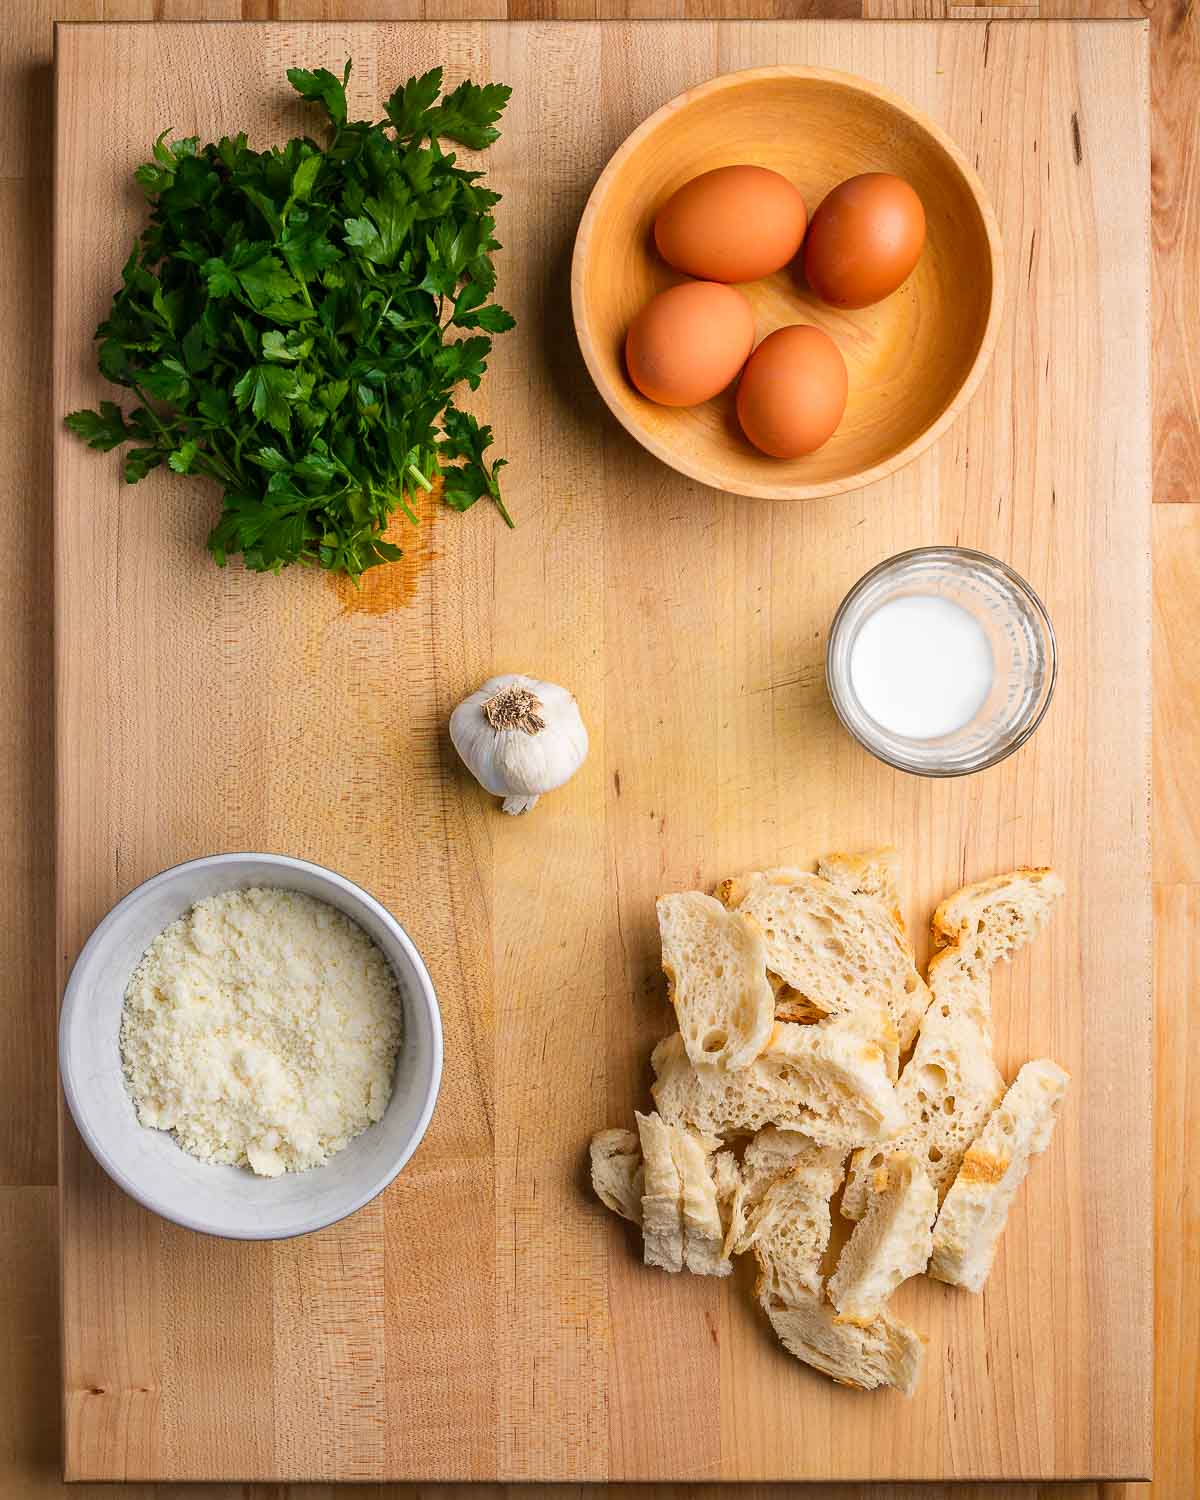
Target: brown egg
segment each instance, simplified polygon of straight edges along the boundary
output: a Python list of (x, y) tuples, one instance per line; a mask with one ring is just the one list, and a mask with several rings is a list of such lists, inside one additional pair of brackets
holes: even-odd
[(809, 286), (821, 300), (841, 308), (860, 308), (878, 302), (896, 290), (912, 272), (923, 250), (927, 224), (921, 200), (907, 181), (887, 173), (868, 173), (848, 179), (828, 194), (814, 214), (805, 245), (804, 270)]
[(727, 285), (701, 281), (683, 283), (659, 293), (640, 312), (629, 327), (625, 347), (627, 370), (634, 385), (649, 399), (667, 406), (692, 406), (710, 399), (730, 384), (747, 359), (754, 341), (754, 318), (749, 302), (740, 292)]
[(737, 393), (737, 414), (744, 433), (753, 445), (774, 458), (795, 458), (815, 451), (830, 438), (844, 415), (848, 385), (846, 365), (836, 343), (820, 329), (807, 325), (794, 325), (777, 330), (761, 342), (745, 366)]
[(669, 264), (687, 274), (707, 280), (730, 283), (751, 281), (779, 270), (795, 257), (803, 240), (807, 218), (805, 203), (796, 188), (782, 175), (757, 165), (732, 165), (708, 171), (683, 185), (659, 211), (653, 228), (658, 251)]

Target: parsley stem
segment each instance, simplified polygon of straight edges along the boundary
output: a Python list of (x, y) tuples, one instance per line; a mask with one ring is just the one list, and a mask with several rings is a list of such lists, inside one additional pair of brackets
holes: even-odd
[[(145, 393), (135, 380), (131, 380), (131, 387), (141, 400), (142, 408), (150, 418), (160, 435), (162, 447), (168, 452), (174, 452), (179, 445), (179, 441), (164, 424), (148, 401)], [(202, 455), (208, 459), (208, 466), (214, 470), (217, 476), (229, 483), (236, 483), (237, 477), (229, 469), (220, 453), (216, 451), (211, 432), (209, 438), (209, 453)]]
[(131, 379), (130, 385), (140, 399), (142, 407), (169, 446), (173, 448), (175, 444), (168, 430), (150, 404), (149, 400), (145, 393), (135, 380)]
[(207, 438), (210, 459), (228, 484), (237, 484), (240, 477), (228, 460), (218, 445), (215, 432), (209, 432)]
[(224, 463), (211, 453), (202, 451), (197, 454), (197, 461), (196, 468), (191, 472), (207, 472), (228, 486), (236, 485), (236, 478)]
[(388, 296), (381, 309), (378, 316), (375, 321), (371, 334), (372, 341), (377, 337), (381, 326), (384, 319), (391, 306), (394, 294)]

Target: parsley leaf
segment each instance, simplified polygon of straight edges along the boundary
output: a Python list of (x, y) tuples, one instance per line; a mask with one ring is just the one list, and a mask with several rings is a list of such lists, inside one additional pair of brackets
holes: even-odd
[(514, 524), (502, 502), (497, 476), (498, 469), (507, 461), (501, 458), (489, 464), (484, 451), (492, 445), (493, 438), (491, 426), (481, 426), (473, 416), (448, 405), (443, 414), (443, 438), (439, 446), (442, 455), (467, 460), (462, 466), (445, 470), (444, 498), (455, 510), (464, 511), (485, 495), (494, 501), (505, 521), (511, 528)]
[(306, 100), (323, 103), (334, 125), (339, 128), (347, 123), (347, 104), (344, 85), (349, 79), (352, 64), (348, 59), (341, 82), (324, 67), (311, 71), (298, 68), (287, 69), (287, 76), (294, 89)]
[(84, 410), (73, 413), (66, 418), (67, 426), (87, 442), (90, 447), (103, 451), (108, 451), (125, 441), (132, 435), (126, 426), (123, 415), (118, 407), (111, 401), (103, 401), (98, 412)]
[(239, 409), (251, 408), (256, 418), (262, 418), (286, 437), (291, 433), (291, 415), (289, 403), (297, 398), (300, 393), (296, 373), (277, 365), (263, 364), (249, 369), (232, 388)]
[(419, 77), (414, 77), (394, 92), (385, 105), (385, 113), (399, 137), (407, 137), (428, 134), (423, 125), (442, 91), (443, 70), (439, 67)]
[(507, 104), (512, 91), (508, 86), (496, 84), (480, 86), (467, 81), (445, 97), (440, 106), (430, 112), (425, 126), (431, 135), (447, 137), (479, 151), (498, 139), (500, 133), (494, 126)]
[(382, 534), (398, 508), (415, 520), (414, 497), (442, 478), (444, 503), (461, 512), (486, 497), (511, 526), (497, 477), (504, 460), (489, 460), (492, 430), (453, 404), (456, 386), (480, 387), (494, 336), (514, 326), (511, 316), (493, 300), (496, 195), (440, 144), (447, 139), (481, 151), (493, 140), (510, 91), (503, 85), (465, 82), (445, 93), (441, 68), (410, 79), (390, 95), (381, 122), (350, 121), (346, 97), (350, 63), (340, 78), (325, 68), (288, 70), (291, 86), (326, 112), (331, 136), (323, 149), (305, 136), (260, 153), (239, 133), (202, 146), (197, 138), (170, 141), (165, 130), (135, 174), (149, 205), (149, 222), (129, 255), (108, 316), (97, 331), (100, 373), (133, 395), (127, 411), (109, 400), (65, 419), (82, 441), (103, 452), (127, 443), (124, 477), (134, 483), (159, 466), (219, 484), (224, 503), (208, 544), (219, 565), (239, 553), (251, 570), (274, 571), (295, 563), (358, 574), (401, 555)]
[(284, 268), (279, 258), (271, 254), (266, 254), (237, 271), (237, 279), (248, 300), (257, 309), (263, 309), (277, 301), (289, 298), (298, 288), (298, 283)]
[(397, 173), (387, 179), (379, 196), (367, 198), (364, 205), (368, 217), (346, 220), (345, 233), (347, 243), (373, 264), (387, 266), (394, 263), (415, 221), (418, 206), (409, 187)]

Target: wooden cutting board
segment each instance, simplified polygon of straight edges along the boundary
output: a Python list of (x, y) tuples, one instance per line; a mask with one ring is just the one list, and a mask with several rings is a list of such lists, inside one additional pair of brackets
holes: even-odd
[[(431, 65), (515, 85), (489, 176), (503, 192), (501, 295), (520, 327), (500, 343), (478, 408), (495, 422), (516, 532), (490, 512), (426, 514), (404, 561), (353, 591), (299, 570), (275, 580), (213, 567), (202, 548), (217, 497), (195, 482), (165, 476), (125, 489), (116, 464), (60, 434), (56, 454), (59, 932), (63, 971), (115, 899), (162, 866), (218, 849), (268, 849), (317, 859), (362, 882), (392, 908), (422, 949), (438, 987), (446, 1031), (446, 1078), (430, 1134), (392, 1189), (340, 1227), (281, 1245), (214, 1242), (158, 1221), (112, 1187), (64, 1119), (62, 1164), (66, 1467), (71, 1478), (567, 1480), (1144, 1476), (1150, 1467), (1151, 1311), (1149, 765), (1148, 184), (1146, 28), (1141, 23), (699, 23), (73, 26), (58, 29), (56, 412), (110, 395), (94, 373), (91, 341), (140, 218), (130, 174), (159, 130), (273, 140), (312, 126), (283, 85), (286, 65), (355, 62), (354, 107), (372, 113), (399, 79)], [(1052, 1054), (1075, 1075), (1063, 1120), (1015, 1208), (987, 1291), (977, 1298), (922, 1280), (901, 1289), (896, 1310), (929, 1335), (927, 1370), (915, 1400), (839, 1389), (782, 1354), (751, 1303), (749, 1267), (723, 1283), (644, 1269), (635, 1238), (586, 1191), (586, 1140), (647, 1102), (649, 1048), (670, 1026), (658, 964), (653, 897), (741, 870), (881, 841), (905, 850), (908, 917), (920, 933), (941, 894), (1020, 862), (1054, 862), (1070, 891), (1047, 936), (995, 979), (998, 1061), (1009, 1077), (1026, 1058)], [(723, 71), (781, 61), (821, 64), (877, 79), (923, 108), (958, 140), (988, 185), (1006, 241), (1008, 304), (992, 370), (964, 418), (925, 457), (882, 485), (830, 501), (771, 503), (730, 498), (681, 480), (630, 443), (590, 389), (571, 331), (567, 272), (575, 226), (594, 177), (628, 130), (679, 90)], [(824, 634), (837, 601), (860, 574), (891, 552), (931, 542), (962, 542), (1004, 556), (1042, 592), (1059, 633), (1061, 677), (1049, 718), (1024, 751), (988, 774), (939, 784), (891, 773), (848, 741), (822, 686)], [(494, 670), (529, 670), (575, 690), (593, 738), (584, 772), (522, 820), (505, 819), (457, 765), (444, 728), (453, 704)]]

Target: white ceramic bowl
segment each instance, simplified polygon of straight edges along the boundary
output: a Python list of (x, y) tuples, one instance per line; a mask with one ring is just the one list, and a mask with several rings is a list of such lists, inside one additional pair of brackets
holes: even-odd
[[(59, 1026), (60, 1071), (67, 1103), (82, 1137), (108, 1175), (140, 1204), (185, 1227), (225, 1238), (282, 1239), (320, 1229), (358, 1210), (387, 1186), (410, 1158), (425, 1132), (435, 1106), (442, 1070), (442, 1030), (436, 995), (424, 963), (404, 929), (376, 900), (346, 878), (314, 864), (278, 855), (233, 852), (190, 861), (160, 873), (131, 892), (100, 923), (81, 951), (65, 990)], [(169, 1133), (140, 1126), (125, 1085), (119, 1046), (119, 1029), (125, 991), (131, 974), (154, 937), (200, 899), (250, 885), (291, 888), (331, 904), (352, 918), (378, 945), (395, 971), (402, 997), (404, 1035), (397, 1061), (393, 1092), (385, 1115), (321, 1167), (268, 1179), (234, 1166), (204, 1163), (180, 1148)]]

